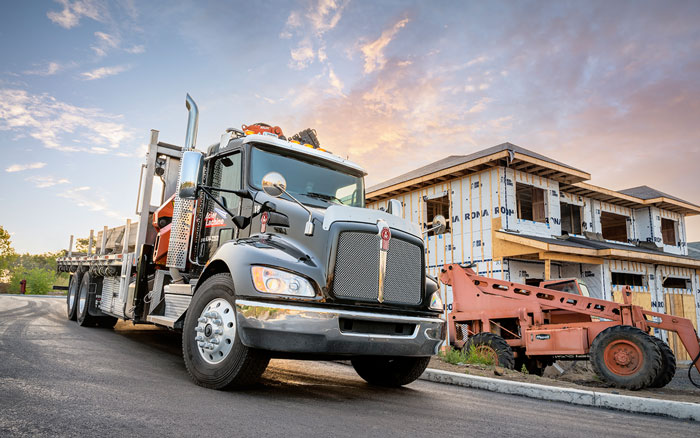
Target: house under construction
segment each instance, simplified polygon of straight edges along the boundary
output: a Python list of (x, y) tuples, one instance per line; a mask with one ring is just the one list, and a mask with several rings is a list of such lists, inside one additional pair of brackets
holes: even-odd
[[(591, 296), (621, 302), (620, 290), (627, 285), (633, 288), (633, 302), (651, 310), (681, 316), (700, 324), (700, 259), (688, 255), (685, 216), (700, 214), (699, 206), (645, 186), (616, 191), (588, 184), (589, 173), (509, 143), (505, 143), (468, 155), (453, 155), (368, 188), (367, 203), (369, 208), (386, 208), (388, 200), (397, 199), (403, 203), (403, 215), (427, 230), (438, 213), (447, 219), (447, 232), (441, 235), (428, 235), (426, 243), (426, 264), (429, 274), (436, 276), (441, 266), (448, 263), (474, 263), (479, 274), (521, 283), (538, 285), (541, 280), (574, 277), (586, 284)], [(669, 342), (679, 360), (690, 359), (674, 335), (669, 340), (666, 333), (657, 333)], [(445, 286), (447, 309), (451, 308), (451, 291)]]

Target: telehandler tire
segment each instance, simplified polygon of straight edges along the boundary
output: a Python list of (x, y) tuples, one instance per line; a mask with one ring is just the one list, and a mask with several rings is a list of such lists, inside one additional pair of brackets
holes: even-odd
[(473, 347), (479, 354), (489, 356), (493, 359), (494, 365), (513, 370), (515, 361), (513, 351), (504, 338), (495, 334), (487, 332), (482, 332), (470, 337), (464, 347), (464, 351), (468, 355)]
[(257, 382), (269, 363), (269, 356), (266, 352), (249, 348), (242, 344), (238, 331), (236, 317), (233, 282), (229, 273), (220, 273), (208, 278), (197, 290), (185, 317), (182, 335), (182, 353), (187, 370), (195, 384), (212, 389), (235, 389), (249, 386)]
[(615, 387), (633, 390), (638, 390), (650, 386), (662, 370), (662, 356), (658, 346), (646, 333), (635, 327), (624, 325), (620, 325), (607, 328), (598, 334), (591, 344), (590, 353), (590, 358), (594, 371), (605, 381), (610, 383)]
[(372, 385), (388, 387), (397, 387), (409, 384), (419, 378), (429, 364), (430, 357), (390, 357), (374, 356), (372, 357), (358, 357), (351, 360), (353, 367), (359, 376)]
[(654, 381), (648, 386), (652, 388), (660, 388), (666, 386), (674, 377), (676, 370), (676, 359), (674, 354), (668, 344), (661, 339), (651, 336), (650, 336), (659, 349), (662, 359), (662, 367)]
[(76, 320), (76, 313), (78, 299), (78, 295), (83, 274), (82, 270), (79, 270), (72, 274), (70, 279), (69, 288), (66, 299), (67, 307), (67, 316), (69, 320)]

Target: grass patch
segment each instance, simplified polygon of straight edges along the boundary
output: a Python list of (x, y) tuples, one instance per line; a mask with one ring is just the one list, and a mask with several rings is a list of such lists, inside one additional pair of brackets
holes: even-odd
[(484, 351), (479, 349), (475, 346), (471, 345), (466, 353), (466, 363), (472, 364), (485, 365), (491, 366), (495, 364), (494, 357)]
[(446, 362), (454, 365), (466, 363), (466, 357), (465, 353), (461, 350), (452, 348), (453, 347), (449, 347), (443, 351), (439, 351), (439, 357)]
[(524, 374), (529, 374), (529, 372), (525, 364), (522, 364), (520, 372)]
[(485, 352), (478, 349), (472, 345), (466, 350), (455, 349), (450, 347), (439, 353), (439, 357), (446, 362), (454, 365), (463, 364), (485, 365), (489, 366), (494, 365), (494, 358)]

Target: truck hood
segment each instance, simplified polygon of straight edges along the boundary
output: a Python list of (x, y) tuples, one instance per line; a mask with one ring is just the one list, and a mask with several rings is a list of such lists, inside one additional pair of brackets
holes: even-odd
[(418, 225), (402, 218), (385, 212), (380, 210), (337, 205), (332, 205), (323, 211), (323, 229), (328, 231), (334, 222), (347, 222), (370, 223), (376, 224), (379, 220), (383, 220), (391, 228), (408, 233), (422, 239), (422, 236)]

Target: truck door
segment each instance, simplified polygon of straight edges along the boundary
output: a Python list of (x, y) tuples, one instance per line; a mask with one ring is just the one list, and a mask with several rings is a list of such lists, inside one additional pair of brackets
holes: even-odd
[[(217, 191), (216, 188), (235, 190), (242, 188), (242, 180), (241, 153), (238, 151), (231, 154), (213, 159), (208, 165), (206, 185), (213, 187), (212, 194), (233, 214), (239, 214), (240, 199), (236, 194)], [(209, 260), (219, 246), (235, 237), (235, 227), (229, 214), (212, 200), (207, 198), (204, 205), (198, 253), (200, 262)]]

